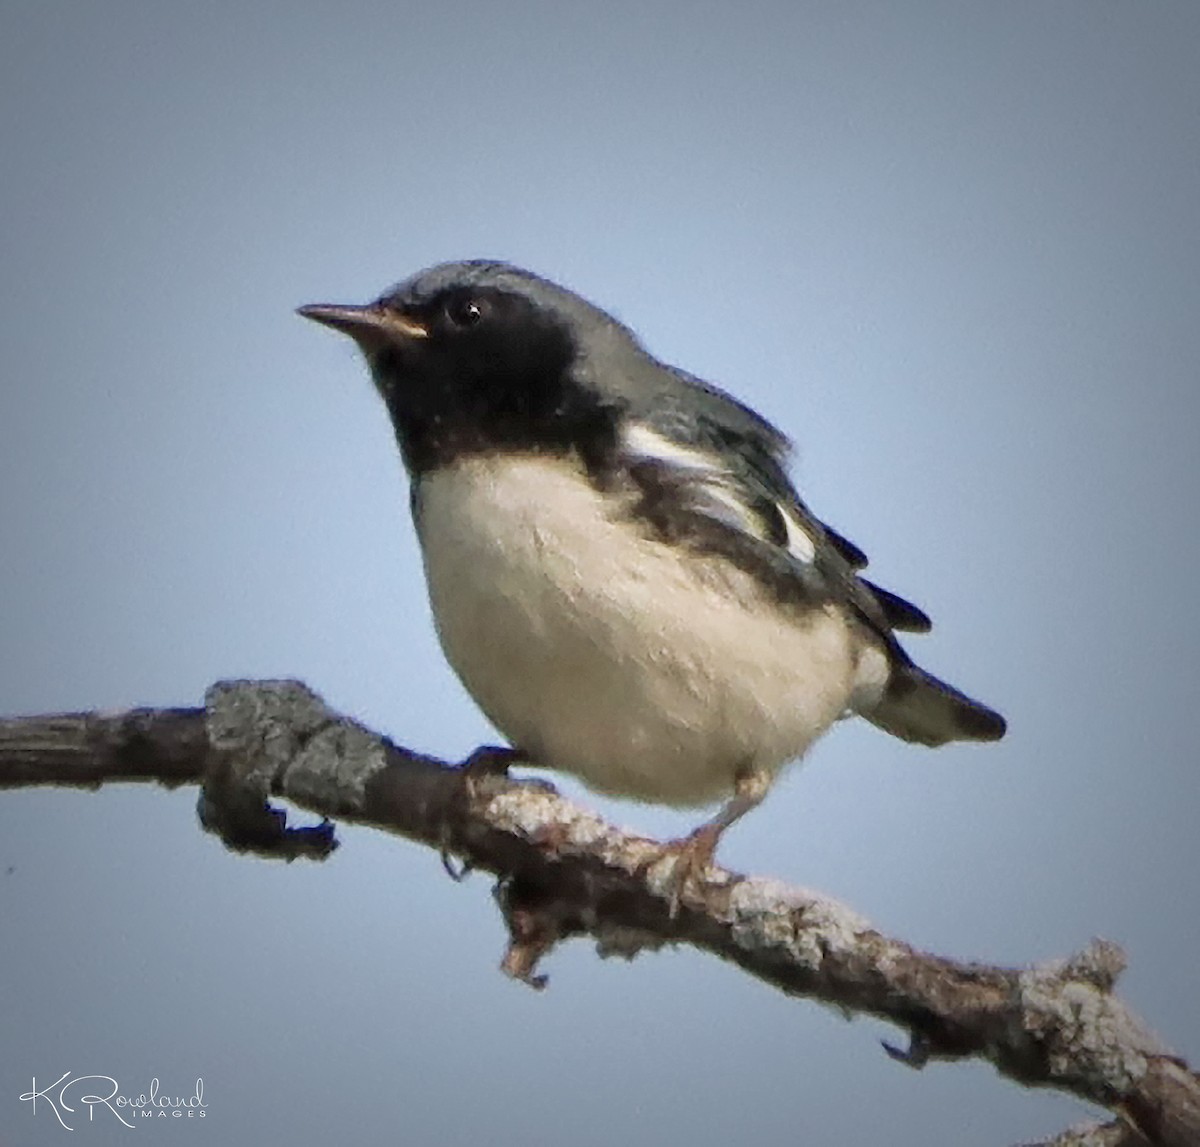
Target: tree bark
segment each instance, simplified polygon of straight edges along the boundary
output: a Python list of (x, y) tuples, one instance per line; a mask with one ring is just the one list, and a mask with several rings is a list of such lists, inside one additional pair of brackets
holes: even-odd
[(686, 943), (719, 956), (784, 992), (889, 1020), (907, 1033), (907, 1048), (885, 1047), (894, 1058), (916, 1068), (934, 1060), (982, 1057), (1019, 1084), (1058, 1088), (1117, 1113), (1114, 1122), (1062, 1133), (1051, 1144), (1193, 1147), (1200, 1143), (1200, 1078), (1157, 1040), (1111, 990), (1125, 961), (1117, 946), (1100, 940), (1068, 959), (1024, 969), (960, 963), (928, 954), (878, 932), (851, 909), (813, 892), (711, 866), (700, 880), (676, 886), (673, 859), (658, 842), (626, 834), (537, 781), (513, 781), (485, 764), (467, 770), (411, 752), (328, 709), (318, 696), (296, 681), (239, 681), (213, 685), (203, 707), (28, 717), (0, 721), (0, 787), (52, 785), (94, 788), (111, 781), (201, 785), (200, 820), (232, 849), (276, 857), (326, 857), (337, 845), (329, 818), (317, 827), (292, 828), (268, 800), (275, 795), (327, 817), (367, 824), (420, 842), (499, 877), (495, 892), (510, 935), (502, 969), (535, 987), (545, 986), (537, 966), (560, 940), (589, 935), (602, 955), (634, 956), (642, 949)]

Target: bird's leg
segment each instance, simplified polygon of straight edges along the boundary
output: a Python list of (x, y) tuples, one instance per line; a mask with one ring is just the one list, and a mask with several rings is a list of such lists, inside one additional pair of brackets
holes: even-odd
[(676, 856), (675, 864), (670, 880), (670, 914), (673, 919), (677, 915), (682, 891), (690, 884), (698, 888), (705, 871), (712, 862), (715, 850), (724, 832), (743, 816), (762, 802), (773, 780), (773, 774), (765, 769), (744, 768), (736, 774), (734, 794), (714, 817), (700, 825), (687, 836), (665, 843), (659, 857), (672, 853)]

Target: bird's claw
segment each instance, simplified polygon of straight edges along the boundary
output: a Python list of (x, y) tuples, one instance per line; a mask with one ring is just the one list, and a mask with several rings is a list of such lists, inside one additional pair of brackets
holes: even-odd
[[(478, 797), (478, 782), (487, 777), (505, 776), (510, 765), (520, 759), (520, 753), (509, 747), (485, 745), (474, 750), (457, 768), (463, 797), (469, 806)], [(456, 882), (462, 882), (475, 867), (470, 860), (463, 860), (460, 867), (454, 864), (448, 839), (443, 841), (439, 853), (442, 864), (448, 875)]]
[(505, 777), (509, 767), (521, 759), (521, 755), (517, 750), (503, 746), (484, 745), (474, 750), (458, 767), (461, 773), (466, 796), (469, 801), (474, 801), (477, 795), (477, 782), (486, 777)]
[(664, 843), (652, 858), (640, 867), (644, 871), (673, 855), (674, 861), (671, 872), (666, 881), (666, 887), (670, 919), (676, 919), (685, 892), (702, 895), (705, 884), (705, 875), (713, 861), (714, 854), (722, 832), (722, 826), (709, 823), (701, 826), (686, 836)]

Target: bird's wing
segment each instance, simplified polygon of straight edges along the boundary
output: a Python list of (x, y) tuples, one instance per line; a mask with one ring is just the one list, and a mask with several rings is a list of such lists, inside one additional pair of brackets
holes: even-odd
[(662, 533), (702, 549), (722, 553), (770, 585), (782, 599), (817, 603), (836, 600), (848, 606), (890, 646), (893, 630), (928, 631), (930, 620), (917, 606), (857, 575), (868, 562), (862, 550), (820, 521), (798, 496), (785, 470), (790, 444), (784, 435), (759, 415), (711, 385), (675, 371), (691, 393), (677, 406), (661, 393), (656, 407), (627, 422), (622, 444), (627, 467), (642, 492), (640, 510)]

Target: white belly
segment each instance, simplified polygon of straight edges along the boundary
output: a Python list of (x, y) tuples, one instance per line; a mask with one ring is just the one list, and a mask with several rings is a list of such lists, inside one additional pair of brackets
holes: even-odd
[(689, 555), (685, 565), (674, 548), (644, 535), (588, 484), (581, 472), (562, 460), (526, 456), (474, 458), (435, 471), (420, 481), (420, 533), (433, 612), (446, 657), (490, 720), (530, 761), (574, 773), (598, 790), (664, 803), (693, 806), (730, 795), (735, 773), (747, 767), (774, 770), (801, 754), (866, 690), (881, 690), (888, 669), (883, 654), (858, 639), (839, 610), (831, 606), (794, 620), (781, 619), (750, 577), (722, 559)]

